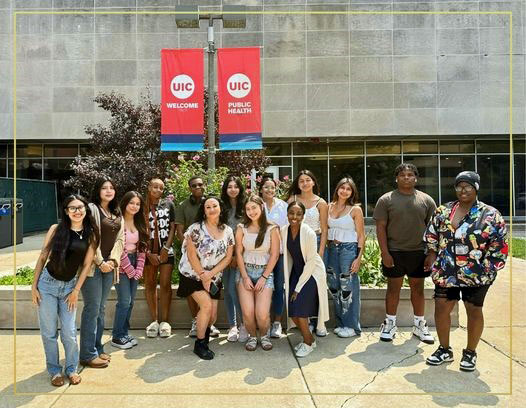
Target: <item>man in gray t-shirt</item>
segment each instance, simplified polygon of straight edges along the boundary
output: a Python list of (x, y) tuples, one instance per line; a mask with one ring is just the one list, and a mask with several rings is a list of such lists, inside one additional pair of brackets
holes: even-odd
[(424, 292), (424, 280), (430, 273), (424, 271), (424, 262), (425, 258), (423, 236), (427, 225), (436, 208), (434, 200), (427, 194), (415, 189), (418, 175), (418, 169), (413, 164), (400, 164), (395, 170), (395, 180), (397, 184), (397, 189), (389, 192), (380, 197), (376, 205), (373, 215), (376, 225), (377, 237), (381, 252), (383, 274), (387, 277), (388, 285), (386, 295), (386, 318), (381, 327), (380, 340), (385, 341), (391, 341), (396, 334), (396, 314), (399, 301), (400, 291), (403, 284), (404, 276), (407, 274), (411, 291), (411, 299), (414, 312), (414, 321), (413, 334), (425, 343), (432, 344), (434, 339), (429, 332), (424, 316), (425, 305)]

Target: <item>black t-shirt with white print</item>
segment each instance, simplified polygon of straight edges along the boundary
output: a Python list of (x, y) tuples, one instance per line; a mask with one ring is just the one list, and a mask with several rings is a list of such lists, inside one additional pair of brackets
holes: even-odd
[[(161, 199), (156, 208), (156, 216), (158, 225), (159, 239), (159, 251), (166, 242), (167, 242), (170, 230), (170, 223), (175, 222), (175, 206), (171, 200), (165, 199)], [(155, 226), (153, 212), (150, 209), (149, 216), (150, 238), (151, 248), (153, 251), (155, 232)], [(169, 247), (168, 256), (173, 256), (173, 248)]]

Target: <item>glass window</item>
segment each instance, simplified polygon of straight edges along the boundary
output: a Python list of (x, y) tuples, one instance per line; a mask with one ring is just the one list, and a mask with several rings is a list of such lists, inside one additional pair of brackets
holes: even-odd
[(0, 177), (7, 177), (7, 160), (5, 159), (0, 159)]
[(457, 175), (460, 171), (470, 170), (474, 171), (475, 167), (475, 160), (474, 156), (471, 155), (467, 156), (441, 156), (440, 160), (441, 174), (441, 203), (457, 200), (454, 188), (454, 182)]
[[(31, 179), (35, 179), (42, 180), (42, 163), (41, 159), (18, 159), (17, 157), (16, 164), (17, 174), (17, 178)], [(13, 168), (14, 160), (9, 158), (8, 171), (8, 177), (13, 177)]]
[(63, 187), (63, 182), (69, 178), (74, 175), (74, 171), (69, 168), (70, 164), (75, 160), (72, 159), (44, 159), (44, 179), (49, 180), (56, 181), (57, 188), (58, 200), (59, 206), (65, 197), (77, 191)]
[(439, 200), (438, 171), (438, 156), (414, 156), (404, 155), (404, 162), (413, 164), (417, 167), (419, 174), (417, 178), (417, 183), (416, 188), (430, 195), (438, 204)]
[(522, 153), (522, 154), (526, 153), (526, 144), (524, 139), (519, 139), (521, 140), (514, 140), (513, 143), (514, 152), (517, 153)]
[(434, 153), (438, 153), (438, 143), (435, 141), (403, 141), (403, 153), (425, 154)]
[(0, 144), (0, 158), (7, 158), (7, 145), (5, 144)]
[(78, 144), (67, 144), (57, 145), (53, 145), (44, 145), (44, 157), (76, 157), (78, 154)]
[(364, 146), (363, 142), (334, 142), (329, 144), (329, 151), (330, 155), (363, 155)]
[(294, 178), (302, 170), (310, 170), (315, 176), (317, 180), (318, 184), (320, 188), (320, 196), (327, 200), (328, 198), (327, 173), (327, 158), (325, 157), (314, 158), (300, 157), (295, 157), (293, 161)]
[(87, 144), (80, 145), (80, 155), (84, 157), (89, 155), (91, 151), (91, 146)]
[(364, 195), (365, 189), (364, 180), (365, 182), (364, 173), (364, 157), (347, 157), (345, 158), (331, 158), (330, 163), (330, 181), (329, 200), (332, 200), (335, 187), (340, 180), (345, 177), (351, 177), (354, 181), (358, 189), (360, 202), (364, 204), (365, 197)]
[(327, 144), (325, 140), (319, 141), (316, 140), (314, 141), (311, 140), (310, 142), (298, 142), (294, 143), (294, 155), (327, 155)]
[(401, 156), (383, 157), (376, 157), (367, 157), (367, 216), (372, 217), (375, 205), (380, 196), (394, 188), (394, 170), (401, 162)]
[(17, 157), (22, 158), (42, 157), (42, 145), (40, 144), (33, 144), (29, 145), (17, 145), (16, 151)]
[(526, 156), (515, 154), (514, 157), (514, 170), (515, 192), (515, 216), (526, 216)]
[(500, 140), (481, 140), (477, 141), (477, 153), (509, 153), (510, 151), (509, 143), (509, 139), (504, 139)]
[(498, 209), (502, 215), (509, 215), (510, 211), (510, 189), (509, 156), (505, 156), (477, 155), (477, 171), (481, 178), (481, 183), (478, 195), (480, 200)]
[(400, 154), (401, 150), (400, 143), (399, 141), (397, 142), (367, 142), (366, 147), (366, 151), (368, 155), (377, 154)]
[(474, 142), (470, 140), (471, 141), (440, 141), (440, 147), (441, 153), (474, 153)]
[(270, 157), (271, 161), (273, 166), (286, 165), (290, 166), (291, 164), (291, 158), (289, 157)]
[(267, 143), (263, 142), (263, 145), (265, 149), (265, 154), (269, 156), (291, 155), (291, 144), (290, 142), (284, 143)]

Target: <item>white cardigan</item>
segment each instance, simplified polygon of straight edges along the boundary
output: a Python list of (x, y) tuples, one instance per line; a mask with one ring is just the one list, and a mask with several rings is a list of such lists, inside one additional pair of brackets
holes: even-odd
[[(300, 229), (300, 245), (305, 264), (303, 271), (296, 286), (293, 290), (299, 293), (307, 281), (313, 276), (317, 284), (319, 303), (317, 329), (321, 330), (325, 329), (325, 322), (329, 320), (328, 290), (326, 280), (326, 272), (324, 263), (318, 253), (316, 235), (314, 231), (307, 225), (302, 222)], [(283, 244), (284, 258), (284, 269), (287, 313), (288, 312), (289, 286), (289, 280), (293, 264), (291, 256), (287, 249), (287, 238), (289, 225), (286, 225), (281, 228), (281, 235)], [(295, 326), (292, 319), (288, 318), (288, 329)]]

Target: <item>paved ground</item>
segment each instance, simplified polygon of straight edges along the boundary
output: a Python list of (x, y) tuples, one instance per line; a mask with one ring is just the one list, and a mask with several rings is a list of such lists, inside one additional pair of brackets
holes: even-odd
[[(195, 407), (203, 406), (226, 407), (389, 407), (413, 406), (428, 407), (516, 407), (523, 406), (526, 377), (526, 327), (523, 321), (526, 305), (523, 289), (526, 284), (526, 262), (513, 258), (511, 275), (508, 267), (503, 271), (490, 291), (485, 306), (486, 327), (478, 349), (479, 357), (477, 370), (471, 374), (458, 371), (458, 363), (466, 336), (466, 319), (461, 307), (460, 327), (451, 333), (456, 360), (447, 366), (431, 367), (425, 365), (425, 358), (436, 348), (419, 342), (411, 336), (410, 328), (401, 328), (398, 336), (392, 344), (379, 342), (377, 328), (366, 329), (360, 338), (340, 339), (331, 334), (326, 339), (319, 339), (316, 351), (305, 359), (295, 359), (291, 349), (300, 339), (296, 332), (275, 342), (273, 351), (246, 352), (241, 345), (226, 342), (224, 335), (210, 343), (217, 356), (212, 362), (200, 361), (191, 351), (193, 344), (184, 331), (177, 331), (168, 339), (145, 339), (142, 331), (134, 331), (140, 345), (129, 351), (116, 350), (107, 343), (106, 350), (112, 353), (111, 367), (102, 370), (84, 369), (81, 373), (83, 380), (79, 386), (51, 387), (45, 370), (44, 355), (38, 331), (18, 331), (16, 337), (16, 378), (14, 372), (15, 352), (13, 331), (0, 331), (0, 343), (4, 352), (0, 356), (0, 408), (15, 407), (69, 408), (84, 407)], [(513, 296), (513, 308), (509, 307), (510, 292)], [(513, 326), (510, 331), (510, 313), (513, 313)], [(103, 341), (110, 341), (108, 331)]]

